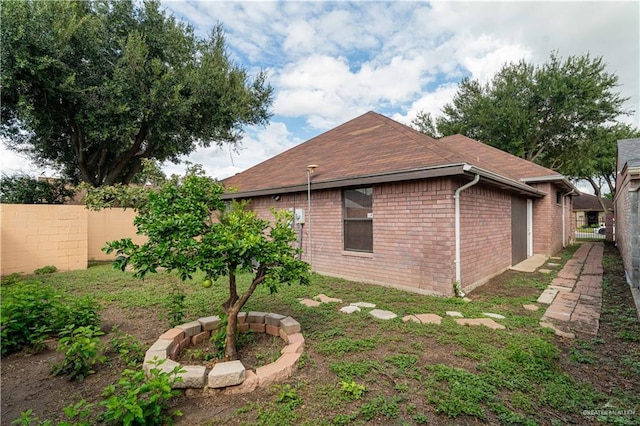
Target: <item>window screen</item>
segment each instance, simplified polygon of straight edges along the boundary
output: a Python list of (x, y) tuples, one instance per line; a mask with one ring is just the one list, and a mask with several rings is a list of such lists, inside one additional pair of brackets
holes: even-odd
[(366, 188), (344, 190), (344, 249), (350, 251), (373, 252), (373, 226), (372, 222), (373, 218), (372, 203), (372, 187)]

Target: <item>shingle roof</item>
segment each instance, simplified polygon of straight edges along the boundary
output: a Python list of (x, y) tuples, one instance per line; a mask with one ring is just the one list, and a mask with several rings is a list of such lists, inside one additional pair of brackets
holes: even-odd
[(618, 149), (617, 171), (621, 172), (625, 164), (629, 164), (629, 167), (635, 167), (640, 165), (640, 138), (636, 138), (632, 139), (623, 139), (617, 141)]
[[(374, 176), (387, 176), (420, 171), (448, 170), (440, 174), (464, 174), (463, 165), (468, 164), (513, 181), (517, 184), (525, 179), (546, 178), (563, 178), (558, 173), (461, 135), (456, 135), (436, 140), (376, 112), (368, 112), (360, 116), (290, 149), (224, 181), (226, 186), (235, 188), (239, 193), (276, 191), (284, 188), (299, 189), (307, 183), (307, 166), (314, 164), (320, 166), (314, 171), (313, 180), (315, 185), (326, 183), (327, 187), (333, 182), (342, 182)], [(526, 191), (526, 184), (521, 184)]]
[[(582, 194), (581, 196), (574, 199), (573, 204), (573, 210), (590, 211), (602, 211), (602, 208), (596, 196), (588, 194)], [(607, 208), (613, 210), (613, 201), (604, 198), (604, 203)]]

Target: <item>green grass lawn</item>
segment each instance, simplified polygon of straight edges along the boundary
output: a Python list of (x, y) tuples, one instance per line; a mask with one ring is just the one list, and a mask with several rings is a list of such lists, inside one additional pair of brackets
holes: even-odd
[[(276, 295), (260, 287), (243, 309), (291, 315), (301, 323), (306, 345), (298, 370), (291, 379), (265, 390), (259, 390), (247, 398), (234, 398), (211, 401), (208, 410), (217, 414), (209, 418), (203, 409), (181, 419), (186, 424), (257, 424), (262, 425), (401, 424), (589, 424), (595, 421), (616, 424), (638, 424), (640, 417), (640, 399), (637, 386), (602, 389), (595, 378), (574, 373), (585, 365), (602, 362), (599, 353), (590, 352), (587, 336), (568, 343), (539, 327), (538, 322), (544, 311), (531, 312), (522, 308), (522, 304), (533, 303), (555, 274), (513, 274), (500, 284), (500, 292), (479, 292), (469, 304), (459, 299), (424, 296), (386, 288), (315, 275), (308, 286), (282, 286)], [(39, 280), (69, 295), (92, 295), (104, 306), (116, 306), (124, 312), (131, 310), (162, 318), (164, 328), (170, 328), (166, 317), (172, 289), (178, 287), (185, 291), (185, 321), (223, 312), (220, 306), (225, 297), (225, 282), (221, 279), (208, 289), (201, 287), (202, 275), (183, 283), (173, 275), (161, 273), (139, 282), (131, 274), (112, 269), (110, 265), (98, 265), (82, 271), (37, 276)], [(339, 304), (324, 304), (314, 309), (301, 305), (298, 298), (312, 297), (321, 293), (341, 299), (346, 303), (365, 301), (399, 314), (398, 319), (387, 321), (377, 320), (364, 311), (350, 315), (339, 313)], [(459, 326), (452, 318), (445, 315), (445, 311), (460, 311), (468, 318), (482, 317), (483, 312), (499, 313), (507, 318), (497, 321), (506, 326), (506, 330), (491, 330), (484, 327)], [(619, 355), (620, 374), (632, 383), (638, 380), (640, 362), (632, 350)], [(640, 327), (629, 318), (634, 312), (626, 310), (618, 315), (625, 329), (610, 336), (597, 336), (602, 341), (615, 338), (625, 345), (624, 336), (640, 336)], [(442, 325), (425, 325), (401, 321), (403, 315), (433, 312), (443, 317)], [(607, 250), (605, 262), (619, 273), (620, 263), (614, 252)], [(190, 397), (178, 397), (177, 405), (184, 413), (190, 413)], [(628, 411), (622, 416), (613, 411), (589, 413), (605, 406)], [(576, 251), (573, 247), (562, 253), (562, 264)], [(248, 285), (250, 277), (244, 274), (239, 280), (241, 289)]]

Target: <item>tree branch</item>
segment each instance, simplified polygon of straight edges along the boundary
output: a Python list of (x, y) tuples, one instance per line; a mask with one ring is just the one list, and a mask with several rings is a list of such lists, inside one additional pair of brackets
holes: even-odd
[(76, 155), (79, 171), (80, 171), (82, 180), (95, 187), (97, 183), (92, 175), (90, 174), (85, 151), (85, 138), (82, 129), (78, 123), (74, 122), (72, 125), (72, 134), (71, 136), (73, 148)]
[(148, 123), (143, 122), (139, 131), (136, 136), (135, 143), (126, 151), (115, 160), (115, 165), (105, 178), (104, 183), (106, 185), (112, 185), (118, 181), (118, 177), (122, 174), (127, 165), (138, 152), (148, 134)]
[(265, 266), (261, 265), (258, 270), (254, 279), (249, 287), (245, 293), (235, 302), (234, 307), (239, 311), (254, 292), (258, 285), (265, 281), (266, 277), (266, 272), (267, 268)]

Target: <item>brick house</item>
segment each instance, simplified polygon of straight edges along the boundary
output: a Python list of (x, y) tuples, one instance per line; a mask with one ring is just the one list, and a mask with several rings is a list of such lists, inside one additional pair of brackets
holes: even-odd
[(623, 261), (627, 279), (632, 288), (636, 290), (640, 289), (640, 138), (618, 140), (617, 160), (616, 193), (614, 200), (616, 223), (616, 243), (621, 254)]
[(250, 199), (253, 210), (263, 217), (270, 217), (269, 208), (297, 210), (300, 245), (304, 251), (303, 259), (310, 263), (314, 271), (322, 274), (399, 288), (424, 294), (452, 295), (454, 282), (459, 282), (468, 291), (534, 254), (551, 255), (562, 248), (573, 234), (571, 215), (572, 197), (579, 192), (566, 178), (553, 171), (460, 135), (451, 136), (436, 140), (375, 112), (368, 112), (224, 181), (234, 192), (225, 193), (225, 199)]
[(582, 226), (587, 227), (591, 227), (605, 224), (606, 217), (606, 213), (613, 211), (613, 202), (608, 199), (603, 199), (607, 212), (604, 211), (597, 197), (589, 194), (580, 194), (582, 195), (574, 200), (573, 211), (578, 229)]

